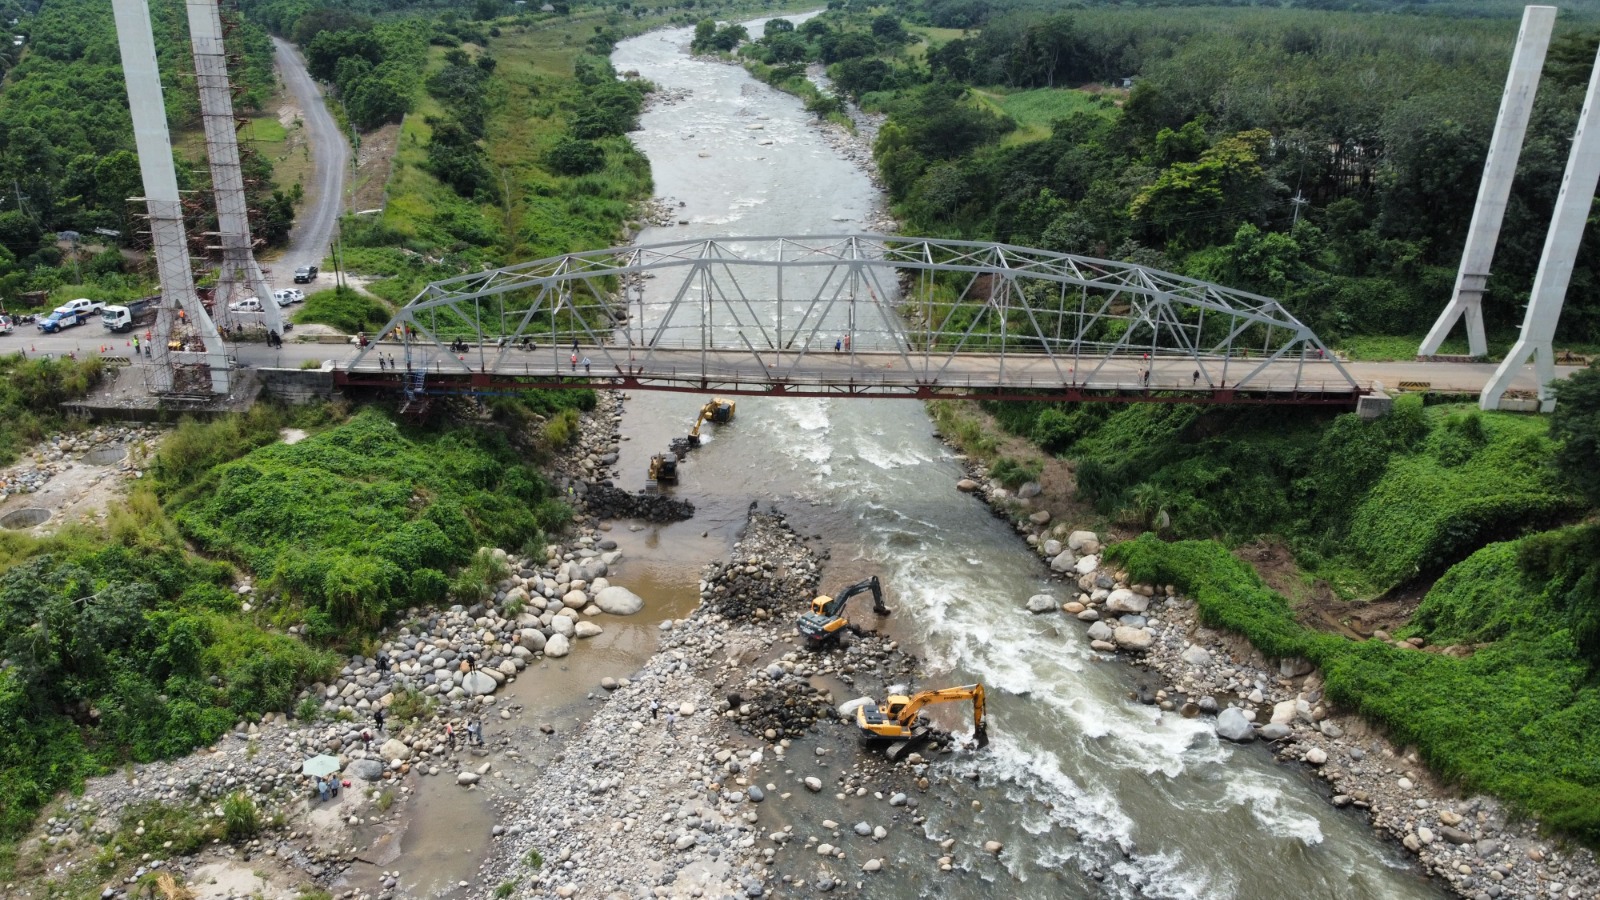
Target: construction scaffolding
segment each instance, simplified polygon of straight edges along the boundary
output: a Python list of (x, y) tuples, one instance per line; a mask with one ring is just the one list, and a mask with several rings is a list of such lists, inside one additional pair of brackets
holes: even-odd
[(144, 336), (152, 352), (140, 362), (149, 390), (159, 395), (227, 394), (231, 386), (231, 364), (219, 332), (201, 303), (196, 291), (183, 218), (183, 202), (178, 189), (148, 6), (144, 0), (112, 0), (144, 189), (146, 206), (161, 292), (155, 320)]
[[(284, 332), (281, 311), (253, 254), (254, 249), (237, 134), (241, 121), (235, 119), (221, 16), (217, 0), (187, 0), (187, 12), (218, 223), (217, 244), (208, 244), (207, 249), (222, 254), (212, 306), (213, 316), (225, 333), (262, 326), (281, 336)], [(260, 312), (235, 310), (233, 305), (250, 297), (258, 299)]]

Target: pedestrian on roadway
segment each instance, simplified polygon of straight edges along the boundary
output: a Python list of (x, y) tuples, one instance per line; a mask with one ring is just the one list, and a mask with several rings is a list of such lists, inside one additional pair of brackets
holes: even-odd
[(1200, 373), (1198, 369), (1195, 369), (1192, 375), (1192, 385), (1197, 385), (1198, 379), (1200, 377)]
[(571, 355), (570, 359), (572, 371), (576, 371), (577, 366), (578, 362), (578, 356), (575, 350)]
[(140, 354), (140, 339), (138, 335), (134, 335), (132, 339), (132, 343), (135, 357)]
[(1147, 369), (1142, 371), (1142, 380), (1144, 385), (1148, 386), (1150, 379), (1150, 371)]
[(836, 339), (836, 341), (834, 349), (836, 353), (841, 352), (842, 348), (842, 338), (840, 339)]
[(587, 357), (582, 358), (582, 364), (585, 370), (586, 375), (591, 374), (591, 360)]

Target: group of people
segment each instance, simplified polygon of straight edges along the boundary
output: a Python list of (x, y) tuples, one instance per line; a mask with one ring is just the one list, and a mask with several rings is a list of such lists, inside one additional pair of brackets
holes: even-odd
[[(465, 727), (466, 735), (465, 742), (467, 746), (484, 746), (482, 723), (475, 719), (469, 721)], [(451, 750), (457, 749), (457, 733), (452, 723), (446, 722), (444, 731), (446, 741)]]
[(332, 798), (337, 798), (341, 785), (341, 780), (336, 776), (316, 776), (315, 781), (315, 786), (321, 800), (326, 801)]

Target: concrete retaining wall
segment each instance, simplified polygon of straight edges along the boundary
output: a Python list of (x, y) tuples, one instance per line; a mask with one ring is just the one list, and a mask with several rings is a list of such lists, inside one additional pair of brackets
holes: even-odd
[(332, 399), (337, 395), (333, 371), (314, 370), (262, 368), (257, 371), (265, 394), (277, 400), (294, 405), (300, 405)]

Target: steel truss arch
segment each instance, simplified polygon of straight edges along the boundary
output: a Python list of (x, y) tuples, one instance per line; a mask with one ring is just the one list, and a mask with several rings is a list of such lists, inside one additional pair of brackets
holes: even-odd
[(1294, 402), (1351, 401), (1364, 391), (1313, 332), (1273, 299), (1133, 264), (989, 242), (850, 234), (699, 239), (573, 253), (429, 283), (356, 357), (345, 376), (356, 383), (369, 374), (391, 379), (404, 367), (408, 390), (422, 392), (429, 381), (546, 385), (598, 377), (637, 388), (801, 395), (902, 396), (1011, 396), (1033, 391), (1065, 396), (1107, 391), (1232, 398), (1251, 394)]

